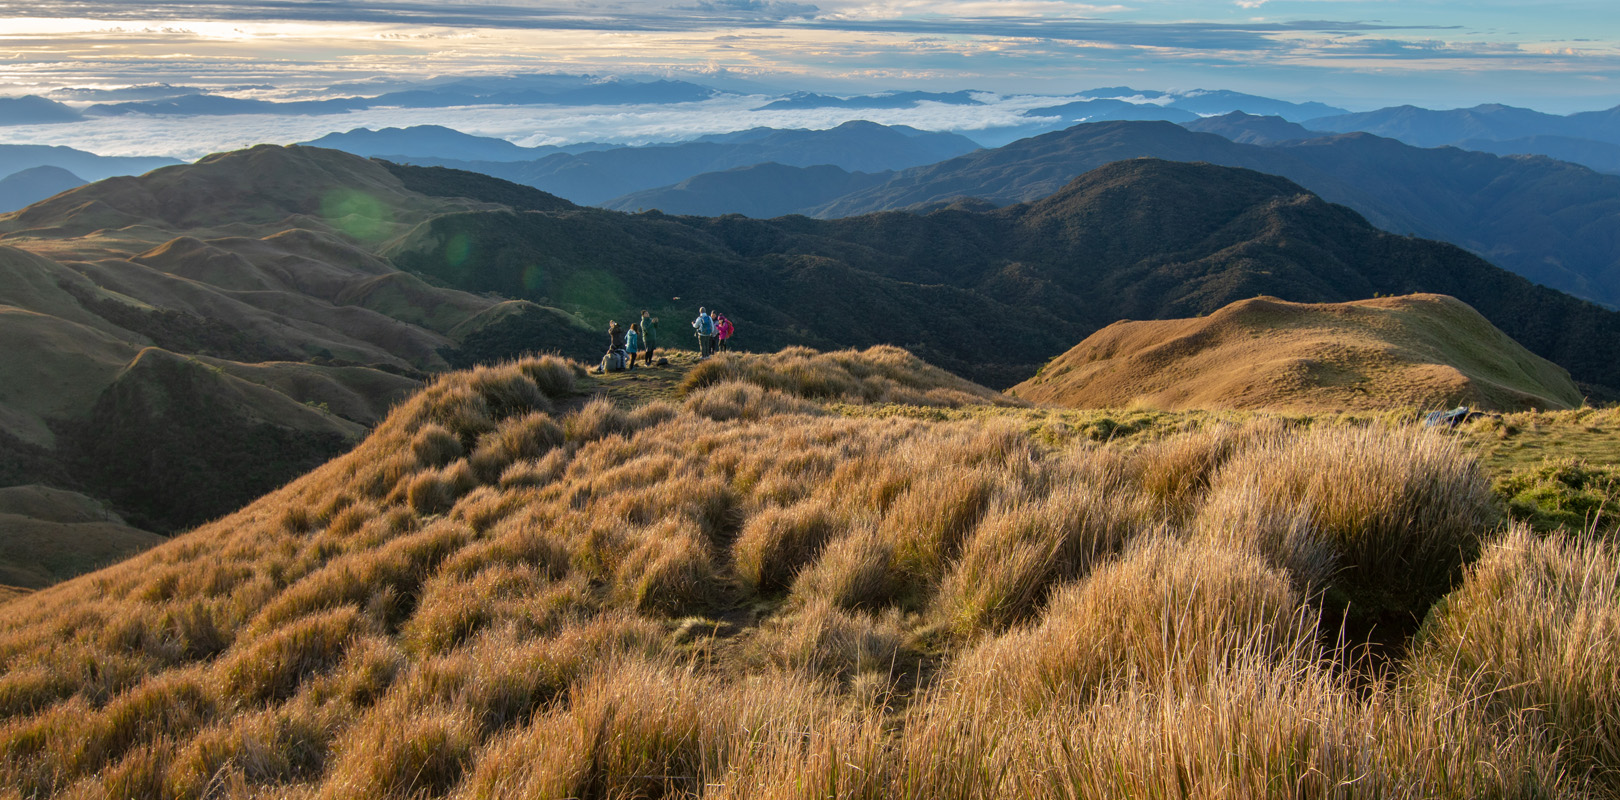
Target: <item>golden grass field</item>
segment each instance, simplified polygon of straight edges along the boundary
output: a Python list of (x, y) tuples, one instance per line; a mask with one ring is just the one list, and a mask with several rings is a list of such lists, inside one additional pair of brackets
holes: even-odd
[[(1620, 545), (1604, 523), (1563, 525), (1538, 509), (1604, 489), (1567, 479), (1613, 463), (1620, 413), (1589, 410), (1486, 418), (1452, 432), (1414, 426), (1415, 411), (1317, 417), (1246, 412), (1078, 411), (1027, 407), (939, 371), (892, 347), (860, 352), (727, 355), (698, 364), (676, 351), (670, 368), (593, 377), (552, 356), (445, 375), (393, 410), (360, 446), (246, 508), (117, 565), (0, 605), (0, 797), (908, 798), (1613, 797), (1620, 792)], [(1579, 440), (1585, 462), (1544, 461)]]

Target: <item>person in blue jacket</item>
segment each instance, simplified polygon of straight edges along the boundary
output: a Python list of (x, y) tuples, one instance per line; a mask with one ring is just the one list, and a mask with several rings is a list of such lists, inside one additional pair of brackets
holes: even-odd
[(637, 355), (641, 348), (641, 335), (639, 323), (631, 323), (626, 336), (626, 340), (625, 349), (628, 355), (627, 369), (636, 369), (636, 363)]
[(714, 342), (716, 331), (714, 322), (705, 308), (700, 307), (699, 314), (692, 324), (697, 336), (700, 359), (706, 358), (714, 352)]

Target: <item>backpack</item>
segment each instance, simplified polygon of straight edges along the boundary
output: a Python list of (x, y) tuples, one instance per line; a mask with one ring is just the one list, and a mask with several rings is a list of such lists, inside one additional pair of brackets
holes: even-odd
[(698, 318), (698, 334), (705, 336), (711, 336), (715, 334), (715, 328), (713, 319), (708, 315), (704, 314)]

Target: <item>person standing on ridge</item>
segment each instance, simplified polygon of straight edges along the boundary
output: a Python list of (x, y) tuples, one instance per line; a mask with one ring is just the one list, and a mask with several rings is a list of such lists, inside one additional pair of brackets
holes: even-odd
[(700, 359), (706, 358), (713, 353), (715, 331), (715, 327), (713, 319), (707, 312), (706, 308), (700, 307), (698, 317), (693, 321), (692, 326), (696, 331)]
[(632, 322), (629, 327), (626, 337), (626, 344), (625, 348), (628, 355), (627, 369), (636, 369), (636, 363), (637, 355), (641, 347), (641, 335), (639, 329), (639, 323)]
[(654, 351), (657, 347), (657, 318), (651, 317), (647, 310), (643, 310), (639, 321), (644, 355), (644, 364), (648, 366), (653, 364)]
[(727, 349), (729, 340), (734, 331), (734, 327), (730, 320), (722, 313), (716, 311), (713, 315), (716, 325), (716, 334), (717, 350), (723, 351)]

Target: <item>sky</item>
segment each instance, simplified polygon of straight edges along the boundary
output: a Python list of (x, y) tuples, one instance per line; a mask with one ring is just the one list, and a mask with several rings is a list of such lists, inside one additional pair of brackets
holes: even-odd
[(60, 99), (90, 98), (92, 90), (165, 83), (271, 99), (339, 94), (437, 76), (556, 71), (670, 76), (748, 91), (813, 90), (845, 94), (884, 89), (975, 90), (1056, 94), (1118, 84), (1150, 89), (1228, 89), (1292, 100), (1318, 100), (1356, 111), (1406, 103), (1440, 109), (1499, 102), (1561, 113), (1620, 105), (1620, 13), (1611, 0), (1257, 0), (1074, 2), (1063, 0), (496, 0), (157, 0), (0, 0), (0, 94), (54, 93)]

